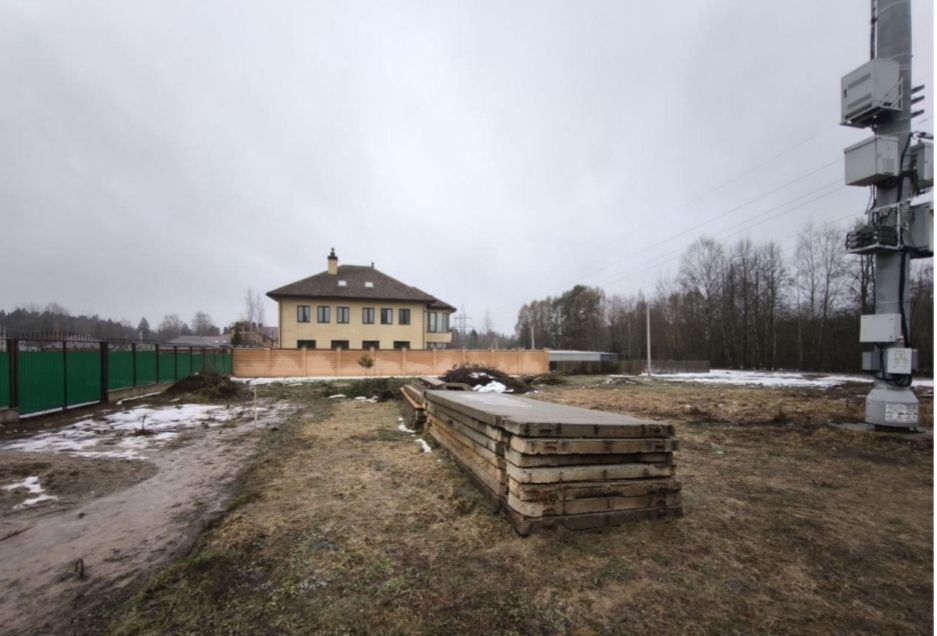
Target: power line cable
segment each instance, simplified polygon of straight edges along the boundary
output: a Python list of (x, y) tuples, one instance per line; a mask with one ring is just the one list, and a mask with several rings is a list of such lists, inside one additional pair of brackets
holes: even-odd
[(664, 243), (672, 241), (729, 215), (751, 204), (767, 197), (787, 187), (803, 180), (843, 161), (841, 157), (829, 162), (756, 197), (748, 200), (730, 209), (705, 219), (699, 223), (681, 232), (672, 235), (656, 244), (648, 246), (641, 250), (629, 253), (626, 257), (616, 260), (598, 269), (596, 273), (603, 271), (646, 253)]

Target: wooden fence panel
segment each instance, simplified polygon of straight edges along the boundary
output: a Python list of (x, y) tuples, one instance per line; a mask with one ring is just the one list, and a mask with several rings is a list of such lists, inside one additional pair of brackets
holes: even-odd
[[(412, 376), (441, 374), (456, 366), (467, 363), (493, 367), (510, 374), (541, 374), (549, 371), (549, 354), (547, 350), (466, 350), (456, 349), (434, 350), (314, 350), (273, 349), (235, 349), (233, 353), (234, 375), (240, 377), (324, 377), (347, 376)], [(363, 356), (368, 356), (375, 362), (369, 370), (358, 363)]]

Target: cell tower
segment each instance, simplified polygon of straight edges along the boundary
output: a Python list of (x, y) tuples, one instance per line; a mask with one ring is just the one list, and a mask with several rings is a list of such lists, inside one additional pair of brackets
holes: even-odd
[(923, 100), (923, 86), (911, 87), (911, 0), (873, 0), (870, 61), (844, 76), (841, 85), (842, 125), (872, 129), (873, 136), (844, 150), (846, 185), (874, 187), (874, 195), (866, 213), (866, 223), (848, 234), (846, 246), (850, 253), (870, 256), (874, 262), (874, 287), (875, 313), (861, 316), (860, 342), (872, 348), (862, 353), (863, 369), (873, 374), (875, 386), (866, 398), (866, 423), (881, 427), (916, 430), (920, 419), (917, 399), (910, 389), (918, 355), (911, 345), (909, 324), (910, 302), (910, 260), (933, 257), (933, 201), (912, 205), (912, 198), (933, 187), (933, 155), (932, 136), (912, 131), (912, 119), (924, 112), (911, 107)]

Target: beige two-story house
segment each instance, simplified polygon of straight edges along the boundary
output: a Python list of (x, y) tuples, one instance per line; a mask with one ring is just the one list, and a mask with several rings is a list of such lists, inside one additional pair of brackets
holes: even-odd
[(444, 348), (452, 341), (448, 318), (455, 308), (427, 293), (403, 283), (370, 266), (340, 265), (333, 248), (327, 259), (328, 270), (271, 291), (266, 294), (278, 303), (280, 348), (337, 349), (421, 349)]

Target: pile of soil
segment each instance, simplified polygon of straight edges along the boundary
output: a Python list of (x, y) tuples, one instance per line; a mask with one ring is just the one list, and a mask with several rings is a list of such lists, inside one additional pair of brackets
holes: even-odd
[(473, 387), (487, 385), (492, 382), (498, 382), (504, 385), (511, 393), (518, 394), (529, 392), (533, 389), (520, 379), (508, 375), (497, 369), (480, 365), (464, 365), (452, 368), (440, 377), (444, 382), (452, 382), (463, 383)]
[(198, 374), (191, 375), (176, 382), (166, 390), (165, 394), (171, 396), (178, 396), (183, 395), (190, 398), (196, 398), (208, 401), (227, 400), (242, 397), (242, 387), (231, 381), (229, 377), (212, 372), (203, 372)]

